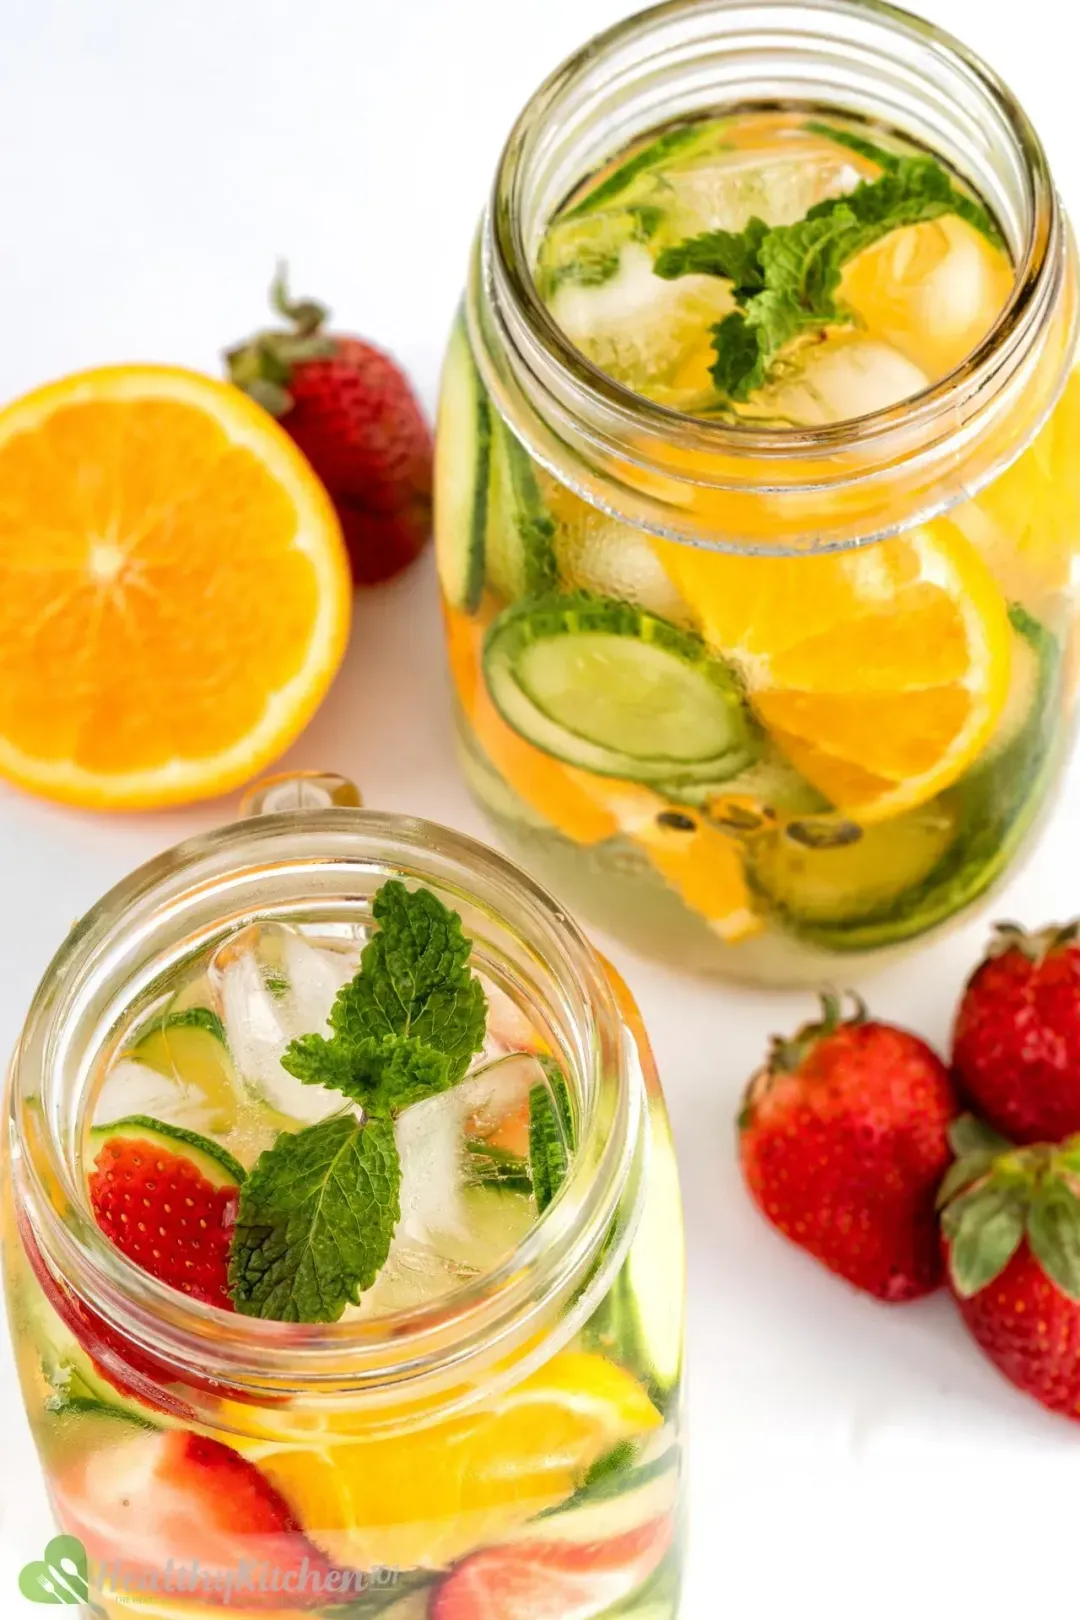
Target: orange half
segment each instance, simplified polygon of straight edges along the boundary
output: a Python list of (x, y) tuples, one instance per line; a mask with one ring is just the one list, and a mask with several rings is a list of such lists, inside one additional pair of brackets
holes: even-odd
[(351, 595), (347, 557), (330, 500), (303, 456), (271, 418), (237, 389), (199, 374), (164, 366), (125, 366), (85, 372), (41, 388), (0, 411), (0, 775), (49, 798), (101, 809), (159, 807), (224, 793), (255, 775), (285, 750), (315, 712), (341, 662), (349, 634)]

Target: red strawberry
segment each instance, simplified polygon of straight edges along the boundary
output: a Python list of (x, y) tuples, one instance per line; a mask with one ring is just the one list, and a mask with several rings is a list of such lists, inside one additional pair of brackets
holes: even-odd
[(824, 996), (822, 1021), (803, 1028), (792, 1041), (774, 1041), (768, 1065), (751, 1081), (740, 1120), (740, 1159), (749, 1190), (769, 1220), (784, 1234), (852, 1284), (886, 1301), (905, 1301), (929, 1292), (940, 1284), (942, 1269), (935, 1218), (935, 1192), (951, 1158), (946, 1130), (958, 1109), (947, 1071), (933, 1051), (912, 1033), (870, 1020), (857, 997), (855, 1016), (843, 1021), (838, 998)]
[(1013, 1141), (1024, 1143), (1056, 1141), (1080, 1131), (1080, 923), (1029, 934), (1012, 924), (999, 925), (990, 952), (970, 980), (960, 1007), (954, 1032), (953, 1061), (958, 1084), (977, 1112)]
[(229, 1253), (243, 1168), (218, 1145), (194, 1133), (140, 1116), (134, 1116), (91, 1132), (91, 1148), (97, 1152), (88, 1180), (92, 1207), (99, 1226), (122, 1252), (152, 1276), (204, 1302), (232, 1311), (228, 1280)]
[(484, 1549), (461, 1562), (440, 1586), (430, 1604), (431, 1620), (591, 1620), (632, 1596), (658, 1566), (672, 1542), (672, 1521), (667, 1516), (607, 1540), (582, 1543), (559, 1540), (520, 1541)]
[[(328, 1602), (319, 1585), (330, 1567), (322, 1553), (308, 1540), (287, 1503), (251, 1462), (217, 1441), (182, 1430), (132, 1433), (132, 1437), (87, 1449), (53, 1481), (56, 1514), (64, 1530), (81, 1539), (92, 1562), (108, 1570), (117, 1567), (128, 1589), (167, 1591), (168, 1574), (202, 1573), (189, 1593), (206, 1604), (244, 1609), (295, 1609)], [(230, 1593), (224, 1580), (231, 1573), (234, 1585)]]
[(291, 331), (265, 330), (226, 354), (231, 380), (278, 417), (326, 487), (340, 519), (356, 583), (367, 586), (390, 578), (409, 565), (424, 547), (431, 533), (432, 485), (432, 434), (409, 383), (391, 357), (360, 338), (323, 332), (328, 310), (311, 300), (291, 301), (280, 272), (272, 289), (273, 307), (293, 325)]
[(955, 1124), (951, 1138), (960, 1156), (942, 1186), (942, 1237), (950, 1284), (967, 1327), (987, 1356), (1012, 1383), (1052, 1410), (1080, 1420), (1080, 1136), (1058, 1146), (1045, 1144), (1015, 1148), (968, 1115)]

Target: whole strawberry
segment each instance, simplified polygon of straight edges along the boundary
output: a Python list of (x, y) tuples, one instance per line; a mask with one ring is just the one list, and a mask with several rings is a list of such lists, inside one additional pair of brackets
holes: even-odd
[(1060, 1145), (1042, 1144), (1016, 1148), (967, 1115), (955, 1124), (951, 1138), (959, 1156), (941, 1188), (942, 1238), (949, 1282), (969, 1331), (988, 1357), (1012, 1383), (1050, 1409), (1080, 1420), (1080, 1136)]
[(905, 1301), (933, 1291), (943, 1279), (934, 1195), (951, 1159), (947, 1131), (958, 1110), (948, 1073), (934, 1052), (914, 1034), (871, 1020), (856, 997), (854, 1015), (844, 1020), (838, 999), (824, 996), (821, 1021), (803, 1028), (791, 1041), (775, 1040), (767, 1066), (750, 1082), (740, 1120), (740, 1160), (749, 1189), (767, 1218), (786, 1236), (856, 1287), (886, 1301)]
[(1080, 927), (1074, 923), (1029, 934), (1011, 924), (998, 925), (989, 953), (970, 980), (958, 1013), (953, 1041), (953, 1062), (957, 1085), (976, 1111), (1009, 1139), (1023, 1143), (1056, 1141), (1080, 1131)]
[(432, 485), (432, 435), (408, 380), (390, 357), (362, 339), (325, 332), (326, 308), (310, 300), (291, 301), (280, 271), (270, 294), (274, 308), (292, 324), (289, 330), (266, 330), (225, 354), (231, 380), (278, 418), (327, 488), (341, 522), (356, 583), (366, 585), (389, 579), (407, 566), (423, 549), (431, 533)]

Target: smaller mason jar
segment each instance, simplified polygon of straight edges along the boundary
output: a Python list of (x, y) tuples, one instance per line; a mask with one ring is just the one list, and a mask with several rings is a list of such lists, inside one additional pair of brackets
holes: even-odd
[[(649, 1047), (629, 993), (551, 898), (499, 855), (443, 827), (358, 808), (355, 792), (330, 778), (280, 779), (255, 797), (256, 816), (184, 843), (130, 875), (77, 924), (44, 977), (13, 1059), (5, 1124), (5, 1290), (22, 1391), (61, 1533), (46, 1557), (77, 1592), (84, 1577), (93, 1614), (164, 1620), (228, 1611), (377, 1613), (391, 1620), (496, 1612), (505, 1620), (606, 1613), (675, 1617), (680, 1567), (680, 1411), (684, 1278), (680, 1204), (671, 1135)], [(567, 1085), (576, 1141), (561, 1189), (491, 1270), (464, 1274), (434, 1299), (328, 1323), (284, 1323), (233, 1313), (169, 1287), (132, 1263), (97, 1227), (88, 1194), (88, 1135), (104, 1065), (114, 1065), (138, 1009), (159, 1004), (162, 987), (245, 929), (285, 926), (321, 937), (368, 937), (373, 895), (389, 877), (425, 886), (458, 913), (505, 1029), (536, 1030)], [(257, 1113), (262, 1092), (242, 1071), (236, 1078)]]
[[(569, 903), (643, 952), (680, 966), (755, 982), (806, 982), (868, 966), (931, 936), (984, 901), (1031, 843), (1069, 750), (1074, 693), (1077, 554), (1080, 550), (1080, 381), (1074, 368), (1077, 274), (1072, 240), (1036, 133), (1003, 82), (953, 38), (878, 0), (671, 0), (600, 35), (553, 73), (525, 107), (502, 152), (445, 365), (438, 431), (436, 537), (463, 766), (473, 792), (508, 845)], [(754, 302), (764, 267), (691, 275), (660, 258), (752, 232), (797, 225), (867, 182), (903, 172), (932, 158), (959, 205), (946, 220), (905, 225), (845, 266), (837, 326), (789, 336), (756, 395), (726, 391), (719, 334)]]

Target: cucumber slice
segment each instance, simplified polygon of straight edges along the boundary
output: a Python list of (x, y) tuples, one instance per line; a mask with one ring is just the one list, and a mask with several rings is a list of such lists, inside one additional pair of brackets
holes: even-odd
[(477, 610), (483, 593), (485, 532), (491, 434), (491, 408), (471, 352), (463, 318), (459, 315), (453, 328), (443, 370), (436, 442), (436, 469), (435, 540), (437, 571), (445, 597), (453, 608), (471, 614)]
[(491, 696), (506, 722), (538, 748), (566, 762), (601, 774), (645, 782), (724, 781), (749, 766), (761, 749), (760, 737), (745, 703), (738, 678), (730, 667), (710, 654), (698, 638), (645, 611), (614, 600), (581, 596), (558, 596), (508, 609), (492, 625), (485, 640), (484, 669)]
[(206, 1007), (192, 1006), (166, 1015), (143, 1035), (125, 1056), (138, 1062), (175, 1083), (179, 1089), (191, 1088), (205, 1100), (210, 1128), (224, 1133), (234, 1122), (237, 1105), (237, 1080), (229, 1052), (224, 1027), (216, 1013)]
[[(1001, 735), (981, 762), (936, 803), (956, 819), (956, 832), (944, 854), (927, 875), (878, 909), (845, 918), (804, 916), (787, 907), (781, 915), (785, 926), (799, 937), (834, 952), (865, 952), (912, 939), (945, 921), (982, 896), (1005, 870), (1033, 825), (1066, 750), (1067, 730), (1062, 718), (1062, 658), (1059, 643), (1049, 630), (1018, 605), (1009, 609), (1012, 627), (1026, 648), (1017, 647), (1013, 695), (1007, 708)], [(881, 824), (881, 834), (898, 827), (896, 822)], [(1032, 681), (1032, 661), (1038, 673)]]
[(626, 200), (626, 194), (638, 179), (669, 164), (676, 158), (681, 162), (706, 152), (720, 150), (724, 143), (723, 136), (724, 124), (717, 120), (704, 120), (670, 127), (629, 157), (591, 187), (583, 197), (561, 217), (565, 220), (582, 217), (607, 207), (617, 199)]
[(958, 836), (958, 808), (938, 799), (903, 816), (864, 829), (833, 817), (796, 820), (752, 844), (751, 883), (777, 913), (803, 923), (844, 924), (880, 914), (916, 888), (933, 872)]
[(541, 246), (537, 263), (536, 280), (541, 297), (548, 301), (567, 283), (587, 287), (601, 286), (619, 272), (623, 248), (632, 242), (646, 243), (657, 232), (663, 220), (663, 210), (654, 204), (640, 204), (635, 206), (575, 214), (552, 223)]
[(94, 1163), (105, 1145), (112, 1141), (145, 1142), (151, 1152), (156, 1150), (189, 1160), (214, 1187), (238, 1186), (245, 1180), (246, 1172), (236, 1159), (221, 1145), (195, 1132), (140, 1115), (133, 1115), (108, 1123), (92, 1127), (89, 1133), (90, 1158)]
[(553, 541), (555, 525), (545, 507), (530, 457), (502, 419), (492, 410), (490, 418), (490, 465), (484, 552), (487, 583), (507, 601), (550, 592), (556, 584), (557, 572)]

